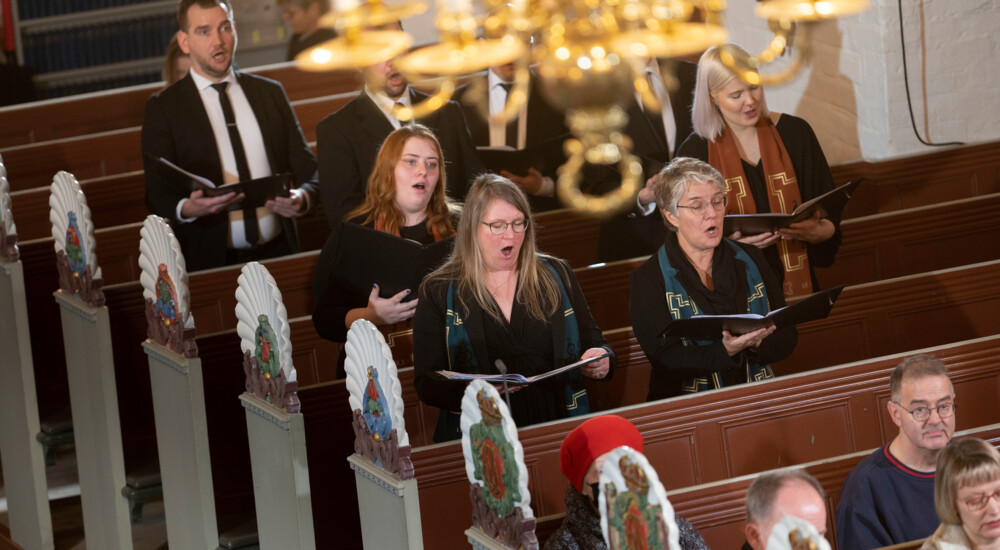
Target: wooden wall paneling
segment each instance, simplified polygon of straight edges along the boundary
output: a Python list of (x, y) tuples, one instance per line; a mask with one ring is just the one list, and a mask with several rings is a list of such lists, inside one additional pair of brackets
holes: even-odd
[[(889, 372), (903, 357), (895, 355), (728, 389), (622, 408), (614, 411), (634, 422), (646, 438), (645, 449), (666, 487), (676, 489), (816, 459), (822, 453), (833, 456), (870, 449), (886, 443), (896, 434), (880, 428), (886, 407), (873, 405), (887, 390)], [(469, 508), (467, 496), (468, 487), (458, 442), (415, 449), (412, 455), (419, 482), (425, 543), (429, 547), (452, 547), (461, 539)], [(573, 419), (520, 429), (519, 434), (527, 461), (539, 472), (532, 477), (546, 482), (531, 486), (532, 504), (537, 516), (545, 516), (561, 509), (564, 487), (556, 456), (562, 437), (583, 420)], [(1000, 335), (929, 349), (947, 363), (956, 383), (957, 402), (973, 402), (1000, 383), (1000, 368), (992, 358), (1000, 348)], [(982, 410), (958, 423), (960, 428), (1000, 422), (1000, 404), (993, 400), (976, 403)], [(444, 515), (441, 503), (448, 503), (448, 513)]]

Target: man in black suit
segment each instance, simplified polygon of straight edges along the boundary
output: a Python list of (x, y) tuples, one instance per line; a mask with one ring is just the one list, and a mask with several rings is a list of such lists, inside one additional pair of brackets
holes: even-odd
[[(507, 102), (507, 96), (514, 83), (515, 69), (514, 62), (489, 68), (485, 74), (457, 90), (455, 98), (463, 108), (476, 147), (489, 147), (508, 146), (516, 150), (533, 147), (569, 133), (564, 121), (564, 114), (552, 107), (542, 95), (539, 79), (533, 73), (530, 78), (528, 99), (517, 118), (505, 124), (491, 124), (486, 117), (487, 109), (491, 116), (502, 112)], [(560, 145), (553, 148), (554, 154), (545, 160), (546, 167), (540, 171), (533, 166), (525, 173), (517, 174), (501, 169), (499, 173), (515, 182), (529, 197), (534, 211), (549, 210), (560, 206), (554, 196), (556, 169), (566, 160)], [(479, 90), (483, 92), (477, 94), (472, 90)]]
[(626, 108), (629, 120), (624, 132), (633, 140), (632, 152), (640, 157), (643, 163), (646, 185), (639, 194), (638, 203), (635, 208), (602, 224), (599, 240), (599, 260), (606, 262), (652, 254), (662, 243), (667, 231), (652, 197), (651, 177), (673, 158), (674, 152), (692, 131), (691, 109), (697, 68), (695, 64), (682, 61), (672, 61), (666, 66), (673, 69), (676, 85), (668, 88), (664, 83), (656, 60), (652, 59), (646, 65), (646, 76), (663, 107), (662, 113), (646, 111), (638, 97), (631, 98)]
[[(386, 137), (402, 123), (391, 114), (395, 103), (411, 107), (425, 100), (428, 96), (409, 87), (406, 79), (394, 67), (392, 61), (385, 61), (363, 71), (366, 83), (361, 93), (344, 107), (323, 119), (317, 126), (320, 192), (330, 227), (335, 229), (346, 214), (362, 203), (366, 193), (367, 180), (373, 169), (377, 154)], [(455, 101), (449, 101), (443, 107), (420, 119), (420, 123), (432, 129), (441, 144), (444, 157), (448, 197), (463, 201), (473, 178), (483, 171), (461, 109)]]
[[(180, 0), (178, 44), (193, 62), (188, 76), (148, 99), (142, 132), (147, 206), (152, 213), (169, 219), (182, 247), (189, 271), (272, 257), (299, 251), (295, 217), (306, 213), (315, 201), (316, 164), (281, 85), (269, 79), (237, 72), (231, 67), (237, 39), (231, 6), (220, 0)], [(239, 206), (245, 195), (233, 193), (207, 198), (201, 190), (191, 192), (186, 181), (170, 178), (155, 159), (160, 157), (220, 185), (291, 172), (296, 186), (288, 196), (269, 199), (263, 207)]]

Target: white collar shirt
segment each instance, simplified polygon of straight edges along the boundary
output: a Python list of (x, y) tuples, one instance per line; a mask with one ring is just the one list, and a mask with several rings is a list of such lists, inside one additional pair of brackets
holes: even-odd
[[(501, 113), (505, 109), (508, 94), (502, 85), (506, 83), (491, 69), (487, 69), (487, 76), (489, 111), (491, 116)], [(490, 147), (506, 146), (507, 127), (505, 123), (489, 120)], [(518, 149), (524, 149), (526, 144), (527, 112), (527, 100), (520, 109), (517, 121), (518, 134), (517, 139)]]
[(399, 129), (402, 124), (392, 113), (393, 107), (398, 103), (406, 107), (412, 107), (408, 86), (400, 97), (394, 100), (381, 91), (377, 92), (373, 90), (365, 83), (364, 91), (375, 104), (383, 113), (394, 129)]
[[(267, 155), (260, 126), (247, 98), (231, 68), (229, 72), (221, 81), (229, 82), (226, 91), (230, 100), (252, 179), (269, 176), (273, 173)], [(214, 82), (192, 70), (191, 75), (200, 96), (213, 131), (223, 172), (223, 184), (235, 183), (239, 181), (236, 159), (230, 139), (219, 97), (219, 92), (211, 86)], [(262, 244), (273, 240), (281, 231), (281, 225), (278, 216), (262, 205), (257, 210), (260, 238), (257, 244)], [(252, 246), (246, 239), (242, 210), (229, 211), (230, 228), (228, 244), (230, 248), (244, 249)], [(181, 208), (178, 204), (178, 215)]]

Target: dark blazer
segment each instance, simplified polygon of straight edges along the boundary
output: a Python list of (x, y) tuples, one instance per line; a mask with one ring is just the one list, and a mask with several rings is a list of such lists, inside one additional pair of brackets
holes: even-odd
[[(189, 223), (179, 223), (176, 214), (177, 202), (190, 196), (190, 188), (170, 182), (146, 155), (164, 158), (185, 169), (219, 184), (223, 183), (223, 173), (217, 145), (207, 114), (193, 80), (190, 75), (147, 100), (142, 133), (142, 149), (144, 154), (146, 203), (150, 212), (170, 220), (182, 247), (189, 271), (224, 266), (228, 232), (228, 214), (224, 212), (199, 218)], [(292, 173), (296, 187), (309, 193), (311, 206), (316, 204), (316, 162), (283, 89), (279, 82), (251, 74), (237, 72), (236, 77), (248, 100), (260, 126), (272, 173)], [(291, 252), (299, 251), (296, 220), (282, 217), (283, 231)]]
[[(526, 115), (528, 122), (526, 127), (525, 146), (530, 147), (569, 133), (564, 114), (556, 109), (543, 97), (540, 87), (540, 81), (536, 74), (531, 75)], [(483, 75), (476, 78), (477, 82), (474, 86), (481, 86), (486, 92), (483, 98), (474, 98), (469, 92), (472, 82), (461, 87), (456, 92), (454, 98), (464, 111), (475, 146), (490, 146), (489, 123), (483, 115), (484, 111), (488, 112), (488, 77)], [(556, 197), (537, 196), (528, 196), (533, 213), (562, 207)], [(541, 174), (554, 179), (558, 178), (556, 169)], [(477, 102), (487, 102), (477, 106)]]
[[(676, 61), (674, 65), (674, 74), (678, 81), (679, 86), (669, 92), (673, 114), (677, 130), (673, 145), (675, 152), (679, 149), (680, 145), (693, 130), (692, 123), (692, 113), (693, 93), (696, 79), (697, 65), (682, 61)], [(633, 152), (645, 156), (669, 161), (671, 157), (667, 145), (658, 136), (652, 125), (655, 122), (650, 120), (633, 96), (629, 98), (626, 108), (629, 119), (625, 132), (633, 141)]]
[[(564, 114), (549, 104), (542, 94), (538, 76), (531, 74), (526, 116), (529, 122), (526, 129), (526, 146), (529, 147), (569, 132), (564, 120)], [(476, 105), (477, 98), (470, 97), (469, 90), (473, 81), (457, 89), (454, 98), (463, 109), (475, 146), (490, 146), (489, 124), (483, 114), (488, 111), (487, 104), (482, 104), (483, 110)], [(488, 76), (482, 75), (475, 78), (476, 86), (481, 86), (487, 94), (478, 101), (488, 101)]]
[[(598, 251), (599, 261), (607, 262), (647, 255), (656, 250), (663, 243), (667, 230), (658, 210), (645, 217), (634, 209), (611, 219), (602, 224), (599, 236)], [(626, 108), (629, 119), (625, 132), (633, 141), (633, 152), (642, 157), (647, 178), (658, 172), (662, 165), (672, 158), (666, 143), (659, 138), (652, 124), (656, 122), (651, 120), (643, 111), (641, 106), (631, 97)], [(680, 85), (669, 93), (677, 130), (673, 150), (678, 151), (685, 138), (693, 132), (691, 111), (697, 69), (697, 65), (682, 61), (676, 61), (673, 71)]]
[[(319, 161), (319, 177), (321, 197), (331, 229), (335, 229), (347, 213), (362, 203), (366, 193), (367, 180), (373, 169), (377, 155), (385, 139), (394, 129), (385, 115), (363, 90), (358, 96), (339, 110), (323, 119), (317, 126), (317, 146)], [(447, 194), (453, 199), (464, 200), (473, 178), (483, 171), (461, 109), (453, 100), (418, 121), (433, 130), (442, 147), (447, 180)], [(415, 104), (426, 99), (428, 95), (409, 88), (411, 101)]]

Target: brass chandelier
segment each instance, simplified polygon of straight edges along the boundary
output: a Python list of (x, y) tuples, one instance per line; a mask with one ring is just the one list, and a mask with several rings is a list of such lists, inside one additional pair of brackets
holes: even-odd
[[(436, 78), (437, 88), (430, 98), (413, 107), (397, 107), (394, 113), (401, 121), (420, 117), (444, 105), (451, 98), (460, 77), (498, 65), (515, 63), (515, 79), (504, 111), (489, 118), (503, 124), (517, 116), (528, 97), (529, 65), (536, 69), (544, 96), (558, 109), (563, 110), (573, 137), (563, 143), (568, 160), (559, 170), (557, 193), (566, 206), (594, 217), (608, 217), (631, 204), (644, 183), (641, 162), (631, 152), (631, 140), (621, 132), (629, 120), (622, 106), (637, 92), (648, 110), (661, 108), (644, 75), (647, 59), (689, 56), (726, 42), (729, 36), (722, 23), (725, 0), (482, 0), (485, 16), (475, 16), (471, 0), (437, 0), (436, 26), (440, 42), (408, 52), (414, 39), (402, 30), (372, 30), (426, 11), (426, 5), (417, 1), (388, 5), (379, 0), (333, 0), (333, 7), (321, 23), (337, 29), (339, 37), (302, 52), (295, 60), (303, 70), (361, 69), (394, 58), (394, 66), (411, 81)], [(759, 0), (755, 13), (767, 21), (774, 35), (767, 48), (751, 57), (724, 48), (721, 58), (734, 74), (750, 84), (771, 84), (791, 79), (809, 56), (809, 26), (818, 21), (866, 10), (869, 0)], [(581, 170), (585, 163), (617, 165), (622, 177), (620, 188), (600, 196), (587, 195), (580, 190)], [(794, 44), (793, 56), (786, 69), (770, 75), (758, 71)]]

